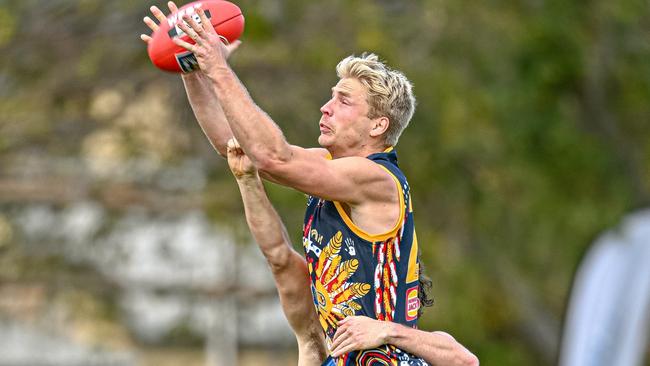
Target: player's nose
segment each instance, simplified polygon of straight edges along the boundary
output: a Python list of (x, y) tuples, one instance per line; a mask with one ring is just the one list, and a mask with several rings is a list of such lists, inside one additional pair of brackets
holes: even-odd
[(324, 104), (320, 109), (321, 113), (325, 115), (330, 116), (332, 115), (332, 111), (331, 106), (332, 100), (330, 100)]

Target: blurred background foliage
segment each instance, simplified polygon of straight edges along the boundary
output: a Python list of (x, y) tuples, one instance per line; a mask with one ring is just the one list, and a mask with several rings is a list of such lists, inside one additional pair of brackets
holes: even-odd
[[(329, 97), (329, 89), (336, 81), (334, 67), (345, 55), (374, 51), (413, 80), (419, 104), (415, 116), (398, 144), (401, 165), (411, 183), (423, 261), (432, 280), (435, 305), (426, 311), (421, 327), (449, 331), (488, 365), (546, 365), (555, 364), (563, 316), (574, 272), (587, 247), (600, 232), (616, 225), (624, 213), (648, 205), (650, 198), (650, 6), (646, 0), (590, 1), (531, 0), (517, 1), (416, 0), (412, 1), (358, 0), (306, 1), (292, 0), (237, 0), (247, 19), (242, 46), (232, 58), (232, 65), (255, 99), (282, 128), (291, 143), (315, 147), (321, 106)], [(0, 282), (34, 280), (47, 284), (40, 293), (60, 293), (51, 306), (71, 295), (114, 338), (129, 339), (114, 308), (111, 284), (93, 277), (93, 268), (77, 267), (47, 254), (47, 248), (29, 248), (11, 215), (23, 205), (45, 204), (59, 211), (80, 200), (95, 200), (109, 211), (106, 223), (135, 205), (154, 212), (170, 212), (182, 207), (200, 207), (214, 222), (234, 226), (242, 236), (242, 211), (235, 185), (223, 161), (211, 149), (194, 120), (178, 76), (161, 72), (151, 65), (138, 34), (149, 32), (141, 20), (151, 3), (139, 1), (3, 0), (0, 4), (0, 205)], [(269, 193), (298, 244), (305, 197), (269, 184)], [(188, 187), (182, 179), (170, 180), (166, 172), (195, 160), (207, 178)], [(86, 293), (52, 291), (52, 282), (96, 289)], [(84, 283), (100, 281), (104, 285), (84, 287)]]

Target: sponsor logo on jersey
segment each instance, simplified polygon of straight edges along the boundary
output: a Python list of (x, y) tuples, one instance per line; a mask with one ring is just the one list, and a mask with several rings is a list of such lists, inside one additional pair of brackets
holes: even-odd
[(420, 307), (420, 301), (418, 295), (419, 286), (415, 286), (407, 290), (406, 295), (406, 321), (412, 321), (416, 320), (418, 315), (418, 311)]

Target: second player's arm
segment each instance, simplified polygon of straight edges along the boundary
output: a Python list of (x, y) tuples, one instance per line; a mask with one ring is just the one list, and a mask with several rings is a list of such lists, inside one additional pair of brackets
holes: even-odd
[(385, 344), (390, 344), (423, 359), (433, 366), (479, 366), (479, 359), (447, 333), (438, 331), (429, 332), (408, 327), (401, 324), (373, 319), (363, 316), (353, 316), (346, 318), (339, 322), (339, 326), (333, 338), (332, 349), (332, 356), (337, 357), (354, 350), (370, 349)]
[(391, 344), (401, 349), (421, 357), (434, 366), (478, 366), (479, 362), (478, 358), (470, 352), (461, 344), (454, 339), (450, 334), (439, 331), (429, 332), (408, 327), (395, 323), (391, 323), (388, 327), (389, 330), (386, 339), (386, 343)]
[(237, 182), (240, 189), (244, 204), (247, 222), (252, 234), (270, 265), (276, 284), (284, 313), (297, 338), (299, 349), (299, 365), (320, 365), (327, 355), (323, 336), (313, 303), (310, 288), (310, 280), (305, 259), (292, 248), (285, 227), (280, 218), (268, 199), (261, 180), (256, 176), (237, 177)]

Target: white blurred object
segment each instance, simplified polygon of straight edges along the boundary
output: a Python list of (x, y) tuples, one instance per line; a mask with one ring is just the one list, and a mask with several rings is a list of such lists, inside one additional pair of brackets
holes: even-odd
[(648, 344), (650, 325), (650, 209), (631, 214), (625, 218), (619, 230), (610, 230), (600, 237), (586, 255), (576, 275), (565, 324), (559, 366), (641, 366)]

